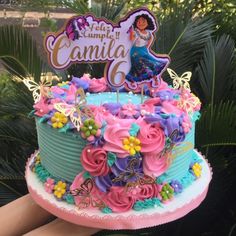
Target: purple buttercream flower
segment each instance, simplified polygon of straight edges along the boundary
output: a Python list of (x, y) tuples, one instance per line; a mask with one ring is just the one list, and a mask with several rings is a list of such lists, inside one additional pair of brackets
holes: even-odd
[(113, 182), (118, 182), (118, 180), (119, 180), (125, 183), (137, 181), (138, 178), (143, 175), (142, 164), (142, 159), (140, 155), (136, 155), (135, 157), (131, 156), (129, 156), (125, 158), (117, 158), (114, 164), (112, 165), (111, 170), (114, 175), (115, 175), (115, 179), (113, 179)]
[(157, 97), (158, 95), (162, 101), (169, 101), (173, 100), (173, 98), (175, 94), (173, 91), (167, 90), (163, 90), (161, 91), (160, 91), (157, 93)]
[(105, 143), (105, 141), (102, 135), (97, 137), (95, 135), (95, 137), (93, 141), (89, 143), (92, 145), (96, 147), (100, 147), (98, 146), (102, 147)]
[(152, 123), (150, 124), (156, 123), (160, 123), (164, 122), (165, 118), (164, 120), (163, 116), (160, 115), (162, 114), (152, 114), (150, 115), (145, 115), (145, 116), (144, 120), (148, 123)]
[(99, 190), (101, 190), (101, 191), (106, 193), (108, 190), (109, 192), (109, 190), (112, 185), (112, 180), (110, 174), (109, 174), (105, 176), (96, 176), (94, 177), (95, 183)]
[(177, 180), (172, 180), (170, 184), (172, 188), (173, 188), (175, 193), (181, 193), (183, 191), (183, 187), (181, 183)]
[(119, 112), (122, 105), (119, 103), (106, 103), (102, 105), (104, 106), (103, 107), (107, 110), (113, 115), (117, 115)]
[(89, 88), (89, 84), (88, 81), (83, 80), (77, 77), (75, 77), (73, 76), (71, 81), (77, 88), (81, 88), (85, 90), (87, 90)]
[(164, 129), (165, 135), (169, 137), (173, 143), (177, 143), (182, 142), (185, 138), (185, 134), (183, 130), (183, 128), (181, 124), (182, 123), (182, 119), (183, 118), (171, 115), (170, 116), (161, 122), (161, 126), (162, 125)]

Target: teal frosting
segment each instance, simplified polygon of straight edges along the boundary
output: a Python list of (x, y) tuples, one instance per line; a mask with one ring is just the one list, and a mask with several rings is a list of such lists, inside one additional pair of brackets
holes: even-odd
[(135, 123), (133, 123), (132, 122), (131, 127), (129, 131), (129, 134), (132, 136), (137, 136), (138, 133), (140, 129), (140, 126)]
[(83, 177), (85, 178), (83, 179), (91, 178), (91, 176), (89, 172), (84, 172)]
[(45, 181), (46, 183), (47, 178), (51, 177), (50, 173), (40, 164), (37, 164), (35, 168), (35, 173), (39, 176), (37, 177), (41, 180), (40, 181), (44, 183)]
[(105, 207), (101, 209), (102, 212), (106, 214), (108, 214), (112, 213), (112, 209), (108, 207)]
[(196, 178), (189, 170), (186, 175), (182, 178), (180, 180), (181, 185), (182, 183), (183, 188), (186, 188), (191, 185)]
[(107, 157), (107, 163), (110, 167), (115, 163), (116, 159), (116, 155), (114, 153), (110, 152), (108, 152)]
[(70, 126), (67, 122), (67, 124), (63, 126), (63, 127), (58, 130), (60, 133), (67, 133), (68, 130), (70, 130)]
[(74, 198), (75, 197), (70, 194), (67, 194), (65, 197), (66, 202), (70, 204), (75, 204)]
[[(117, 93), (115, 92), (105, 92), (101, 93), (93, 93), (95, 94), (86, 93), (86, 96), (87, 104), (100, 105), (106, 103), (116, 103), (117, 101)], [(128, 93), (124, 92), (120, 92), (119, 95), (119, 103), (123, 105), (123, 104), (127, 104), (130, 101), (132, 101), (132, 105), (133, 104), (139, 105), (141, 102), (141, 95), (139, 94)], [(146, 96), (144, 96), (144, 101), (149, 98)]]
[(146, 209), (150, 209), (155, 207), (159, 207), (157, 206), (161, 207), (162, 205), (160, 199), (156, 198), (149, 198), (151, 199), (146, 199), (142, 201), (136, 201), (133, 207), (134, 210), (136, 211), (140, 211)]
[(35, 116), (35, 110), (33, 109), (28, 115), (29, 118), (31, 118)]
[(36, 117), (36, 123), (38, 139), (41, 161), (43, 167), (48, 170), (48, 172), (57, 178), (63, 179), (69, 182), (73, 182), (74, 178), (83, 170), (80, 160), (81, 153), (87, 142), (79, 135), (74, 134), (70, 132), (65, 133), (61, 133), (57, 130), (53, 128), (49, 125), (44, 123), (40, 123)]
[(199, 111), (195, 111), (197, 112), (194, 112), (192, 119), (194, 122), (198, 120), (199, 120), (201, 115)]

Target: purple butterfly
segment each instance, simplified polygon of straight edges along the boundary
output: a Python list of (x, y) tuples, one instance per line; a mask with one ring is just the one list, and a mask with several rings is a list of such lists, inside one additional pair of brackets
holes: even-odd
[(74, 41), (74, 40), (79, 39), (80, 35), (79, 36), (79, 31), (83, 30), (87, 26), (89, 26), (89, 23), (88, 23), (86, 18), (82, 16), (80, 17), (71, 19), (66, 26), (66, 34), (68, 38)]
[(80, 30), (85, 29), (86, 26), (89, 26), (89, 23), (88, 23), (86, 18), (82, 16), (80, 18), (79, 16), (76, 20), (77, 25), (79, 29)]
[(79, 38), (79, 33), (76, 28), (76, 21), (75, 19), (71, 19), (71, 21), (70, 19), (66, 26), (66, 34), (68, 38), (74, 41), (75, 40)]

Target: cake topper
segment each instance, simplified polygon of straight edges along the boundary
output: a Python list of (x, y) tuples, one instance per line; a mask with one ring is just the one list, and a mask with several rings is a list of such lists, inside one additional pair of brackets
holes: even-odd
[(167, 67), (170, 61), (168, 55), (158, 55), (153, 52), (150, 47), (154, 40), (154, 34), (158, 28), (156, 20), (153, 14), (147, 8), (142, 8), (132, 12), (116, 24), (113, 23), (103, 18), (97, 18), (91, 14), (87, 14), (82, 16), (76, 16), (68, 20), (64, 27), (57, 33), (48, 33), (45, 39), (45, 46), (50, 64), (56, 69), (65, 69), (73, 63), (102, 62), (107, 62), (104, 73), (109, 85), (115, 89), (124, 87), (129, 90), (140, 92), (145, 83), (149, 87), (158, 87), (161, 74)]

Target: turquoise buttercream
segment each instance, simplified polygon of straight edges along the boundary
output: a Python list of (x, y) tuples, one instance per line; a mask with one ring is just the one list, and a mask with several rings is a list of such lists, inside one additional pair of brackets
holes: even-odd
[(108, 152), (107, 157), (107, 163), (110, 167), (115, 163), (116, 159), (117, 158), (115, 154), (111, 152)]
[(108, 207), (105, 207), (101, 209), (102, 212), (106, 214), (108, 214), (112, 213), (112, 209)]
[[(105, 92), (101, 93), (96, 93), (92, 94), (88, 93), (86, 95), (87, 104), (100, 105), (104, 104), (105, 103), (117, 103), (117, 93), (115, 92)], [(123, 104), (127, 104), (130, 101), (132, 101), (132, 104), (138, 105), (141, 104), (141, 95), (139, 94), (135, 94), (120, 92), (119, 95), (119, 100), (118, 102), (123, 105)], [(149, 98), (146, 96), (144, 96), (144, 101)]]
[(50, 174), (41, 164), (37, 164), (35, 167), (35, 173), (39, 176), (37, 177), (41, 180), (40, 181), (44, 183), (45, 181), (46, 183), (47, 178), (51, 177), (50, 176)]
[(47, 121), (48, 119), (48, 118), (44, 116), (40, 118), (39, 119), (39, 123), (43, 123)]
[(194, 118), (192, 118), (194, 122), (200, 119), (201, 115), (199, 111), (195, 111), (197, 112), (194, 112), (193, 117)]
[[(163, 175), (158, 178), (158, 181), (160, 181), (160, 177), (161, 177), (161, 182), (171, 182), (173, 179), (178, 180), (184, 177), (187, 173), (190, 165), (192, 161), (192, 156), (195, 153), (191, 147), (189, 150), (180, 155), (178, 154), (173, 160), (170, 166), (167, 170)], [(192, 120), (192, 128), (188, 134), (187, 134), (185, 139), (177, 148), (179, 149), (184, 148), (186, 144), (191, 144), (193, 148), (194, 147), (195, 124)]]
[(65, 197), (66, 202), (70, 204), (74, 204), (75, 203), (74, 198), (74, 196), (70, 194), (67, 194)]
[(136, 137), (140, 129), (140, 126), (135, 123), (133, 123), (132, 122), (131, 127), (129, 131), (129, 134), (132, 136)]
[(166, 177), (165, 173), (163, 174), (157, 178), (156, 177), (156, 182), (157, 184), (161, 184), (165, 181)]
[(91, 176), (89, 172), (84, 172), (83, 177), (85, 179), (91, 178)]
[(136, 201), (133, 207), (134, 210), (139, 211), (146, 209), (154, 208), (155, 207), (159, 206), (161, 207), (162, 205), (160, 199), (156, 198), (152, 198), (150, 199), (146, 199), (142, 201)]
[(188, 171), (186, 175), (182, 178), (180, 180), (181, 185), (182, 183), (183, 188), (185, 188), (191, 185), (196, 178), (193, 174)]
[(34, 108), (28, 115), (29, 119), (30, 118), (34, 117), (35, 112)]
[(70, 131), (70, 126), (67, 122), (67, 124), (62, 127), (63, 128), (58, 129), (58, 132), (62, 133), (66, 133), (69, 129)]
[(58, 130), (54, 129), (48, 124), (43, 124), (39, 123), (36, 117), (36, 123), (38, 139), (39, 146), (42, 166), (50, 172), (54, 176), (58, 178), (63, 179), (69, 182), (73, 182), (76, 175), (80, 173), (83, 169), (80, 160), (81, 153), (83, 149), (87, 143), (80, 135), (76, 135), (71, 132), (63, 133), (59, 133)]

